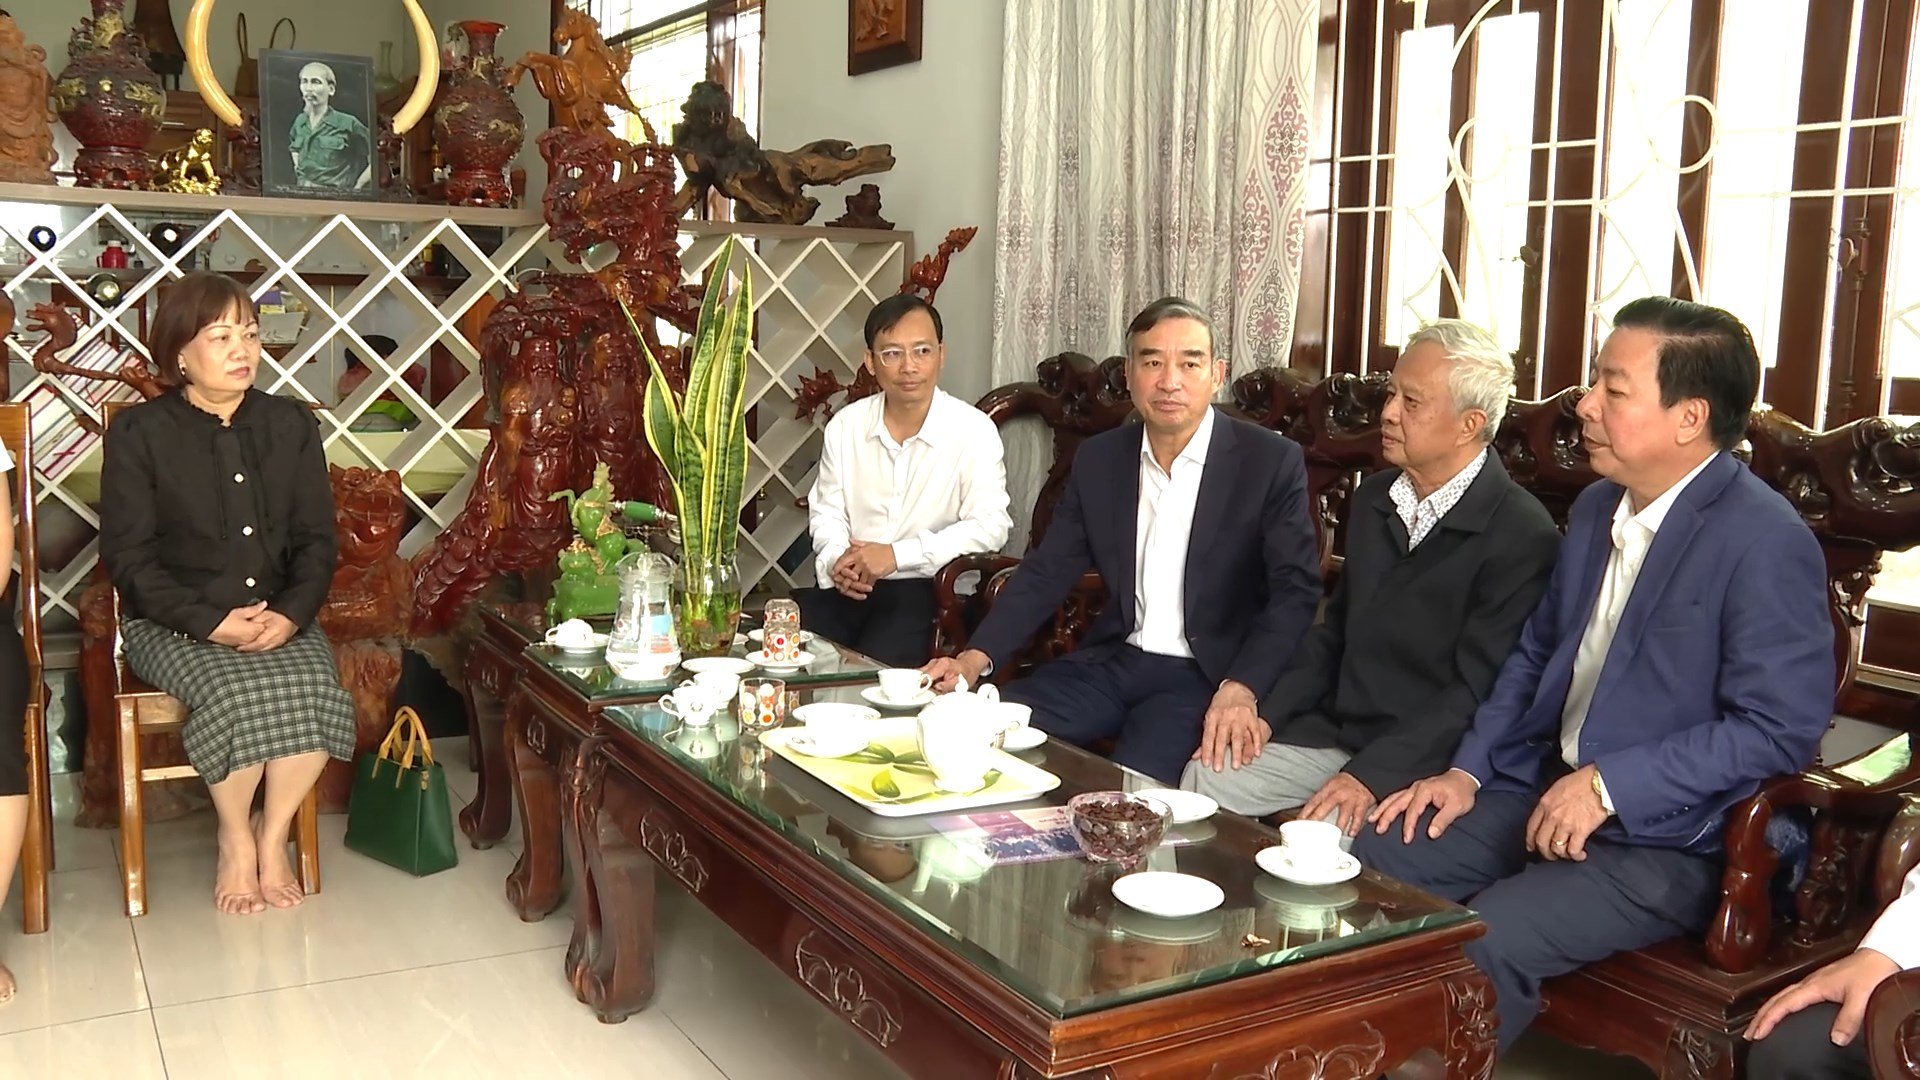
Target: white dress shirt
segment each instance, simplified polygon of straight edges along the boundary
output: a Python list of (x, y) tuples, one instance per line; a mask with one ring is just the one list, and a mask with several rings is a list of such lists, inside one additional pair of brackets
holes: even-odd
[[(1631, 495), (1623, 493), (1616, 508), (1612, 525), (1612, 550), (1604, 570), (1600, 590), (1577, 651), (1563, 712), (1560, 742), (1563, 760), (1572, 768), (1580, 768), (1579, 737), (1593, 699), (1593, 695), (1622, 615), (1654, 538), (1682, 491), (1718, 456), (1716, 452), (1636, 514), (1631, 508)], [(1609, 814), (1615, 810), (1602, 780), (1601, 799)]]
[(1170, 473), (1155, 460), (1146, 432), (1142, 429), (1134, 586), (1136, 622), (1126, 641), (1148, 653), (1192, 658), (1192, 652), (1184, 630), (1184, 574), (1197, 499), (1215, 422), (1215, 410), (1210, 406), (1188, 443), (1175, 458)]
[(1859, 947), (1876, 951), (1888, 957), (1903, 970), (1920, 967), (1920, 866), (1916, 866), (1904, 878), (1900, 894), (1878, 917), (1863, 939)]
[(846, 406), (826, 426), (817, 476), (809, 494), (809, 526), (816, 553), (816, 583), (831, 588), (832, 568), (855, 539), (892, 545), (897, 568), (888, 579), (929, 578), (957, 555), (997, 551), (1010, 533), (1003, 447), (997, 427), (983, 412), (937, 389), (920, 430), (902, 442), (894, 439), (884, 423), (884, 394), (874, 394)]
[(1389, 496), (1409, 535), (1408, 551), (1416, 547), (1460, 500), (1483, 469), (1491, 450), (1483, 450), (1454, 476), (1423, 499), (1418, 496), (1409, 475), (1403, 469), (1390, 487)]

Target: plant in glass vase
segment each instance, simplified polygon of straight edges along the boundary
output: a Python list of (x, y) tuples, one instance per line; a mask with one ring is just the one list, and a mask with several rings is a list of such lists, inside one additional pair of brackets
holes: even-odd
[(693, 337), (687, 348), (688, 373), (686, 394), (676, 394), (623, 299), (622, 306), (632, 332), (645, 350), (650, 371), (644, 407), (645, 438), (669, 474), (682, 540), (675, 617), (682, 654), (688, 656), (720, 655), (730, 650), (741, 610), (741, 586), (735, 564), (746, 460), (746, 435), (744, 413), (747, 352), (753, 336), (751, 285), (745, 272), (732, 294), (724, 296), (737, 242), (728, 237), (711, 271)]

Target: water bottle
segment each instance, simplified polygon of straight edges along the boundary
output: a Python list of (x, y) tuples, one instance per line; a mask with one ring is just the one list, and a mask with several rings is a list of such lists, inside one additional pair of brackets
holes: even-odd
[(675, 562), (664, 554), (643, 551), (629, 554), (616, 562), (614, 570), (620, 581), (620, 597), (606, 648), (606, 662), (620, 678), (633, 681), (656, 681), (668, 678), (679, 665), (681, 658), (675, 632), (672, 605), (672, 584), (675, 574)]

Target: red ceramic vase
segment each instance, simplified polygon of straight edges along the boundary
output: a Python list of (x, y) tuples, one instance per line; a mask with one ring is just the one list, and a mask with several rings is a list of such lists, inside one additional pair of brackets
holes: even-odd
[(505, 90), (495, 50), (496, 39), (505, 24), (469, 19), (458, 24), (470, 43), (465, 63), (451, 73), (432, 122), (435, 140), (450, 170), (445, 186), (447, 203), (498, 207), (511, 205), (512, 192), (507, 169), (522, 147), (525, 121), (511, 94)]
[(91, 0), (93, 16), (83, 20), (70, 36), (69, 63), (54, 82), (52, 99), (59, 117), (82, 147), (74, 162), (77, 185), (118, 189), (144, 188), (151, 172), (145, 148), (159, 130), (166, 105), (161, 81), (149, 65), (146, 47), (137, 34), (127, 31), (122, 14), (123, 0)]

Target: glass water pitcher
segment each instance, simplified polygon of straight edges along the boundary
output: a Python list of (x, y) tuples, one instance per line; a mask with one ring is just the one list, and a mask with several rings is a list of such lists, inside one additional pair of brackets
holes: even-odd
[(620, 580), (620, 598), (606, 648), (607, 663), (620, 678), (636, 681), (655, 681), (667, 678), (679, 666), (681, 657), (674, 627), (672, 587), (676, 571), (674, 560), (663, 553), (634, 551), (618, 561), (614, 568)]

